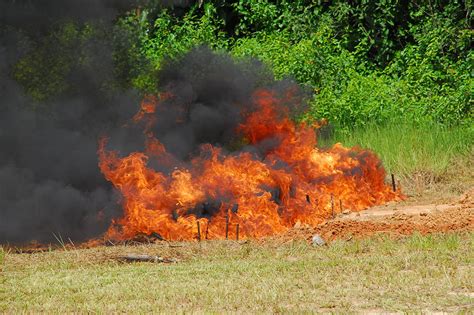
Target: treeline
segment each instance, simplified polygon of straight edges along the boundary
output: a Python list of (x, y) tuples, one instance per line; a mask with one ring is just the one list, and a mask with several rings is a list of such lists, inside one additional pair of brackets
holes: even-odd
[(474, 63), (472, 17), (473, 1), (406, 1), (384, 0), (331, 1), (285, 0), (276, 1), (254, 0), (224, 1), (220, 0), (200, 1), (176, 1), (165, 6), (155, 0), (140, 5), (117, 18), (111, 27), (105, 27), (99, 23), (77, 23), (64, 21), (51, 30), (49, 35), (34, 43), (15, 65), (13, 75), (34, 98), (44, 101), (70, 88), (66, 79), (70, 70), (79, 67), (91, 67), (92, 56), (98, 52), (90, 50), (91, 42), (104, 41), (111, 50), (113, 75), (104, 80), (104, 90), (136, 88), (144, 92), (155, 92), (156, 72), (166, 58), (177, 58), (196, 45), (207, 45), (216, 51), (229, 52), (236, 58), (255, 57), (267, 64), (277, 78), (292, 77), (312, 91), (311, 108), (306, 119), (328, 118), (335, 125), (347, 130), (373, 123), (383, 124), (401, 121), (422, 124), (426, 122), (450, 125), (473, 125), (473, 67)]

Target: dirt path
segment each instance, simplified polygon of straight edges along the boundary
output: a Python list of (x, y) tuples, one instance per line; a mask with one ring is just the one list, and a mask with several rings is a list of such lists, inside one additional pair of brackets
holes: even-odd
[(342, 214), (337, 217), (322, 224), (315, 228), (305, 227), (294, 228), (287, 233), (282, 237), (294, 239), (303, 237), (309, 239), (316, 233), (321, 235), (325, 240), (344, 239), (349, 239), (355, 237), (363, 237), (378, 234), (385, 234), (396, 237), (410, 234), (417, 232), (424, 234), (439, 232), (460, 231), (474, 231), (474, 187), (451, 203), (414, 205), (392, 204), (376, 207), (370, 209), (355, 213)]

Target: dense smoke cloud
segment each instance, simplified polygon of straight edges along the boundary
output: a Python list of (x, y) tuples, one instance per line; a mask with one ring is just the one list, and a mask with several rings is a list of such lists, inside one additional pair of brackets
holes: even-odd
[(152, 5), (156, 7), (167, 7), (186, 8), (200, 1), (192, 0), (2, 0), (0, 3), (0, 24), (10, 26), (31, 33), (41, 33), (49, 30), (50, 26), (56, 23), (66, 20), (71, 20), (80, 23), (87, 22), (93, 20), (110, 21), (116, 18), (118, 14), (137, 7), (147, 5)]
[[(111, 41), (98, 37), (86, 43), (87, 64), (73, 68), (65, 79), (69, 88), (43, 105), (31, 100), (20, 85), (12, 79), (12, 67), (24, 53), (22, 43), (25, 36), (35, 43), (40, 42), (58, 21), (70, 19), (79, 23), (100, 20), (102, 25), (111, 25), (116, 15), (136, 5), (135, 1), (90, 0), (86, 1), (1, 1), (0, 62), (0, 182), (0, 242), (23, 243), (34, 240), (41, 242), (55, 242), (55, 238), (82, 240), (100, 235), (109, 226), (111, 219), (122, 214), (119, 196), (99, 171), (97, 153), (99, 139), (104, 135), (110, 137), (106, 148), (119, 151), (123, 156), (133, 151), (143, 151), (145, 136), (141, 126), (131, 124), (130, 119), (138, 111), (139, 99), (133, 92), (111, 92), (103, 87), (115, 76)], [(235, 151), (236, 128), (241, 122), (241, 112), (251, 111), (253, 94), (260, 86), (277, 91), (288, 91), (288, 82), (275, 83), (270, 73), (260, 63), (250, 60), (236, 62), (228, 55), (214, 53), (203, 47), (193, 50), (177, 61), (166, 61), (157, 79), (158, 89), (174, 96), (162, 101), (154, 117), (153, 132), (177, 161), (170, 167), (153, 160), (150, 166), (168, 173), (175, 166), (188, 163), (190, 158), (198, 154), (201, 144), (208, 143), (228, 151)], [(266, 142), (251, 146), (237, 145), (238, 150), (250, 151), (258, 155), (261, 150), (277, 144), (266, 138)], [(162, 5), (185, 6), (191, 4), (184, 1), (164, 1)], [(296, 97), (304, 96), (298, 88)], [(305, 103), (293, 100), (292, 105)]]
[(0, 2), (1, 22), (16, 28), (20, 28), (27, 31), (36, 32), (44, 30), (48, 30), (51, 25), (66, 18), (74, 21), (80, 23), (96, 19), (105, 20), (110, 20), (116, 17), (117, 14), (133, 7), (137, 1), (125, 0), (34, 0), (4, 0)]
[[(275, 81), (270, 71), (256, 60), (248, 59), (238, 62), (234, 60), (227, 54), (217, 54), (204, 47), (195, 48), (178, 61), (171, 61), (163, 66), (158, 78), (159, 90), (168, 93), (171, 97), (161, 101), (153, 118), (153, 133), (165, 146), (168, 152), (180, 160), (188, 159), (197, 153), (201, 144), (207, 143), (227, 149), (232, 147), (233, 142), (238, 141), (237, 128), (244, 118), (243, 113), (249, 113), (255, 110), (253, 98), (256, 91), (263, 87), (274, 92), (279, 97), (278, 93), (286, 93), (292, 86), (295, 94), (291, 103), (282, 103), (282, 105), (293, 110), (293, 115), (303, 110), (305, 93), (291, 81)], [(247, 150), (251, 149), (257, 152), (259, 148), (251, 148), (245, 147), (238, 150)], [(266, 143), (260, 145), (270, 145), (272, 139), (266, 139)]]
[(172, 96), (158, 106), (153, 127), (154, 134), (165, 146), (169, 152), (179, 159), (186, 159), (195, 152), (200, 144), (205, 143), (221, 146), (231, 141), (235, 130), (241, 118), (240, 113), (244, 108), (252, 106), (250, 100), (259, 80), (262, 80), (262, 67), (257, 64), (249, 64), (246, 72), (244, 66), (235, 64), (229, 56), (213, 54), (208, 49), (199, 48), (192, 51), (179, 61), (170, 63), (164, 66), (159, 79), (160, 88)]
[(78, 23), (100, 20), (101, 25), (110, 25), (115, 16), (134, 5), (134, 1), (65, 1), (61, 0), (35, 1), (4, 1), (0, 2), (0, 143), (0, 242), (24, 243), (33, 240), (44, 242), (55, 241), (55, 237), (68, 238), (80, 240), (103, 232), (110, 222), (111, 218), (120, 212), (116, 194), (100, 173), (97, 164), (97, 140), (103, 132), (118, 134), (116, 143), (120, 143), (120, 128), (137, 109), (138, 99), (133, 93), (105, 93), (103, 87), (106, 80), (113, 76), (113, 62), (110, 41), (94, 40), (87, 44), (89, 62), (86, 66), (71, 70), (66, 79), (71, 88), (45, 104), (32, 101), (12, 78), (13, 67), (24, 52), (20, 39), (27, 39), (34, 43), (40, 42), (57, 23), (66, 18)]

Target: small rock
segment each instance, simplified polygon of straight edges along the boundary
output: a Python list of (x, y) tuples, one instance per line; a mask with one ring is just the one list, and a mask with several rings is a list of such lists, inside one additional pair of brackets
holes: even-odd
[(312, 240), (312, 245), (315, 246), (322, 246), (326, 244), (325, 240), (318, 234), (314, 234), (316, 235), (313, 235)]
[(342, 213), (345, 215), (351, 214), (350, 213), (351, 211), (347, 209), (348, 210), (344, 210)]

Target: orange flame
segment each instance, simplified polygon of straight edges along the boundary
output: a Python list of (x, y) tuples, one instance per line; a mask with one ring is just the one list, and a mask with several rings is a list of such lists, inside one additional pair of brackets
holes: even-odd
[[(209, 144), (201, 145), (201, 154), (191, 160), (190, 167), (175, 167), (171, 174), (162, 173), (147, 166), (148, 162), (154, 159), (169, 166), (177, 165), (172, 156), (148, 128), (153, 122), (153, 114), (160, 103), (156, 97), (148, 96), (142, 103), (142, 108), (134, 118), (134, 122), (145, 121), (147, 140), (145, 152), (135, 152), (121, 159), (117, 152), (105, 150), (106, 138), (101, 140), (99, 146), (99, 166), (106, 178), (121, 192), (123, 199), (124, 216), (112, 224), (107, 233), (108, 237), (114, 239), (129, 239), (140, 233), (146, 234), (157, 233), (168, 240), (189, 240), (197, 237), (197, 223), (199, 219), (202, 237), (212, 239), (225, 237), (227, 221), (229, 226), (229, 237), (235, 237), (235, 225), (240, 224), (240, 237), (262, 237), (283, 232), (298, 223), (314, 226), (343, 210), (357, 211), (372, 206), (403, 198), (400, 190), (393, 192), (385, 182), (385, 171), (374, 153), (356, 147), (347, 149), (338, 143), (328, 150), (318, 149), (314, 129), (303, 124), (297, 125), (289, 118), (289, 113), (281, 110), (280, 104), (285, 101), (270, 91), (260, 90), (253, 95), (257, 109), (249, 113), (242, 113), (243, 122), (237, 129), (243, 143), (256, 144), (266, 139), (273, 139), (277, 145), (267, 150), (261, 160), (250, 153), (224, 154), (222, 149)], [(160, 99), (172, 97), (171, 95), (161, 95)]]

